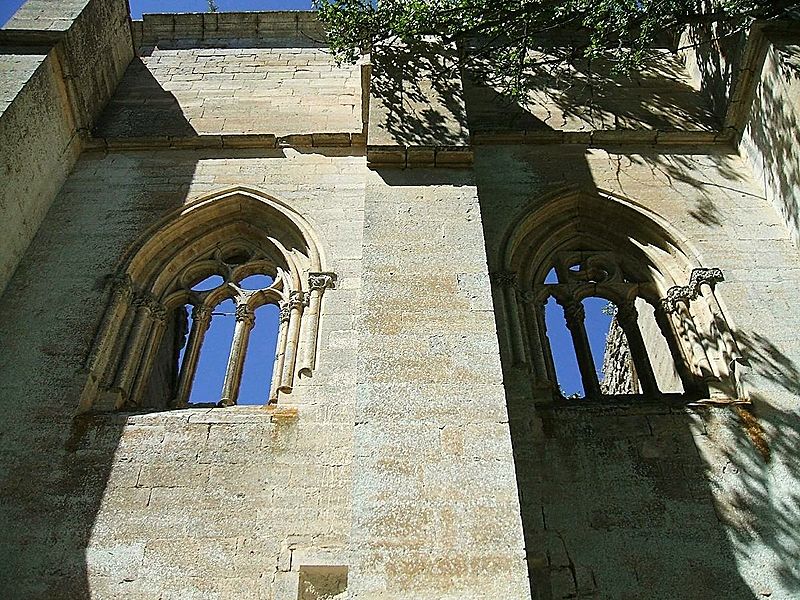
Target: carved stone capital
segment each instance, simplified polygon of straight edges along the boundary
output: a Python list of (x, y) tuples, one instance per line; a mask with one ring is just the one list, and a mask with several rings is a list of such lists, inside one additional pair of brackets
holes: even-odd
[(289, 321), (290, 317), (290, 307), (288, 302), (281, 302), (279, 305), (280, 312), (279, 313), (279, 320), (281, 323)]
[(255, 318), (254, 311), (249, 306), (245, 304), (241, 304), (236, 307), (235, 312), (235, 320), (238, 322), (244, 322), (250, 326), (253, 326), (255, 322)]
[(309, 289), (313, 291), (317, 290), (323, 293), (325, 289), (335, 289), (337, 278), (337, 274), (330, 272), (313, 272), (308, 275)]
[(133, 297), (134, 292), (132, 280), (128, 274), (116, 274), (111, 280), (111, 285), (112, 295), (120, 299), (129, 299)]
[(718, 282), (724, 281), (724, 276), (720, 268), (698, 268), (692, 270), (688, 285), (684, 286), (672, 286), (667, 292), (666, 297), (662, 302), (662, 307), (666, 313), (671, 313), (677, 310), (679, 301), (688, 302), (697, 298), (700, 293), (700, 287), (704, 284), (708, 284), (713, 287)]
[(289, 299), (287, 303), (290, 310), (302, 310), (303, 307), (307, 305), (307, 300), (306, 296), (303, 292), (299, 291), (291, 291)]
[(724, 276), (722, 270), (719, 268), (698, 268), (692, 270), (690, 277), (689, 286), (693, 291), (695, 298), (699, 293), (699, 289), (701, 285), (706, 284), (713, 286), (719, 282), (724, 281)]
[(155, 296), (148, 292), (145, 292), (138, 295), (133, 302), (133, 306), (139, 309), (144, 309), (149, 313), (151, 317), (159, 321), (164, 321), (167, 315), (167, 311), (163, 304), (158, 301)]
[(489, 275), (491, 282), (499, 287), (515, 287), (517, 284), (517, 273), (506, 271), (500, 271), (498, 272), (490, 272)]
[(208, 324), (211, 320), (212, 314), (212, 310), (207, 307), (202, 306), (200, 307), (194, 306), (191, 313), (191, 317), (193, 321), (202, 324)]
[(571, 329), (581, 326), (585, 319), (585, 311), (582, 303), (571, 298), (565, 299), (557, 299), (558, 304), (562, 306), (567, 326)]
[(637, 326), (638, 320), (638, 310), (633, 302), (625, 302), (617, 304), (616, 318), (624, 330), (625, 329), (630, 326)]

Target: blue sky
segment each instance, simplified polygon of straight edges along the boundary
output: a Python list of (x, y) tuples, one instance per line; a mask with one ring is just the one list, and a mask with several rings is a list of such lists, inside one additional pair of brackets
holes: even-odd
[[(205, 12), (208, 8), (207, 0), (130, 0), (131, 15), (136, 19), (140, 19), (143, 13), (180, 12)], [(254, 11), (277, 10), (306, 10), (311, 8), (311, 0), (215, 0), (220, 11)], [(22, 5), (24, 0), (0, 0), (0, 25), (5, 24), (12, 15)]]

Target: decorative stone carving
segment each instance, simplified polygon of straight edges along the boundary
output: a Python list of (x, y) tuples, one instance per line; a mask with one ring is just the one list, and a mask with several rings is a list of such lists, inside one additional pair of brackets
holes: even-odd
[(724, 281), (724, 276), (720, 268), (697, 268), (692, 270), (688, 285), (684, 286), (674, 286), (668, 289), (665, 298), (661, 304), (665, 312), (669, 313), (676, 312), (678, 301), (690, 301), (696, 299), (700, 293), (700, 289), (703, 284), (708, 284), (713, 287), (718, 282)]
[(281, 323), (288, 322), (290, 318), (290, 310), (291, 312), (290, 306), (288, 302), (281, 302), (279, 306), (280, 310), (279, 315), (279, 319)]
[[(148, 387), (152, 373), (174, 371), (178, 365), (157, 364), (179, 353), (165, 351), (163, 343), (185, 345), (175, 390), (168, 390), (156, 400), (159, 409), (187, 405), (203, 341), (216, 305), (228, 298), (236, 299), (236, 324), (222, 396), (224, 405), (236, 404), (250, 328), (255, 325), (255, 310), (266, 304), (276, 304), (281, 308), (277, 353), (269, 400), (276, 401), (279, 393), (290, 393), (300, 357), (300, 368), (310, 375), (315, 366), (321, 298), (326, 289), (336, 287), (336, 274), (324, 270), (318, 238), (304, 218), (287, 205), (255, 190), (237, 188), (209, 195), (206, 202), (196, 202), (173, 212), (169, 222), (130, 251), (120, 274), (111, 281), (113, 297), (109, 302), (89, 365), (92, 372), (81, 400), (82, 411), (100, 406), (103, 392), (114, 390), (114, 409), (122, 405), (117, 399), (149, 406)], [(188, 304), (193, 305), (189, 336), (177, 335), (168, 327), (168, 308), (182, 310)], [(270, 284), (251, 291), (233, 283), (255, 274), (270, 276)], [(194, 290), (198, 282), (215, 273), (225, 281), (212, 289)]]
[(581, 302), (571, 299), (557, 299), (557, 302), (562, 306), (567, 326), (571, 329), (578, 327), (582, 327), (585, 319), (585, 310)]
[(203, 323), (207, 323), (211, 321), (212, 315), (212, 310), (209, 308), (204, 306), (200, 307), (194, 306), (191, 313), (191, 317), (194, 322)]
[(150, 293), (141, 293), (133, 300), (133, 306), (137, 308), (144, 308), (150, 315), (154, 319), (160, 322), (165, 320), (167, 315), (166, 307), (161, 303)]
[(318, 290), (321, 292), (328, 288), (335, 289), (337, 278), (336, 274), (331, 272), (317, 272), (315, 273), (309, 273), (309, 287), (311, 291)]
[(513, 272), (501, 271), (499, 272), (492, 272), (489, 274), (491, 282), (500, 287), (515, 287), (517, 284), (517, 274)]
[(235, 312), (235, 318), (237, 322), (244, 322), (252, 327), (255, 322), (255, 318), (254, 311), (247, 304), (241, 304), (236, 307)]

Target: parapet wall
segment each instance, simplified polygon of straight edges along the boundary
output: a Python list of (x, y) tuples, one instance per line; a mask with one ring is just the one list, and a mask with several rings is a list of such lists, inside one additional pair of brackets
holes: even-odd
[(4, 100), (0, 114), (0, 172), (3, 178), (0, 195), (0, 292), (4, 289), (36, 232), (53, 199), (78, 157), (89, 127), (111, 95), (133, 53), (127, 14), (127, 3), (123, 0), (63, 1), (27, 2), (0, 32), (0, 96)]

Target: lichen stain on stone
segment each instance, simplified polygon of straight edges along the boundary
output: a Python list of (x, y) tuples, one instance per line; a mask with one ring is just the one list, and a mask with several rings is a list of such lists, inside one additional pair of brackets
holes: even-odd
[(736, 406), (735, 410), (743, 426), (746, 433), (763, 460), (768, 464), (771, 460), (771, 450), (767, 441), (764, 430), (757, 418), (748, 407), (740, 406)]
[(270, 414), (270, 421), (279, 425), (293, 424), (299, 419), (299, 410), (295, 407), (282, 407), (275, 404), (271, 404), (266, 406), (265, 410)]

